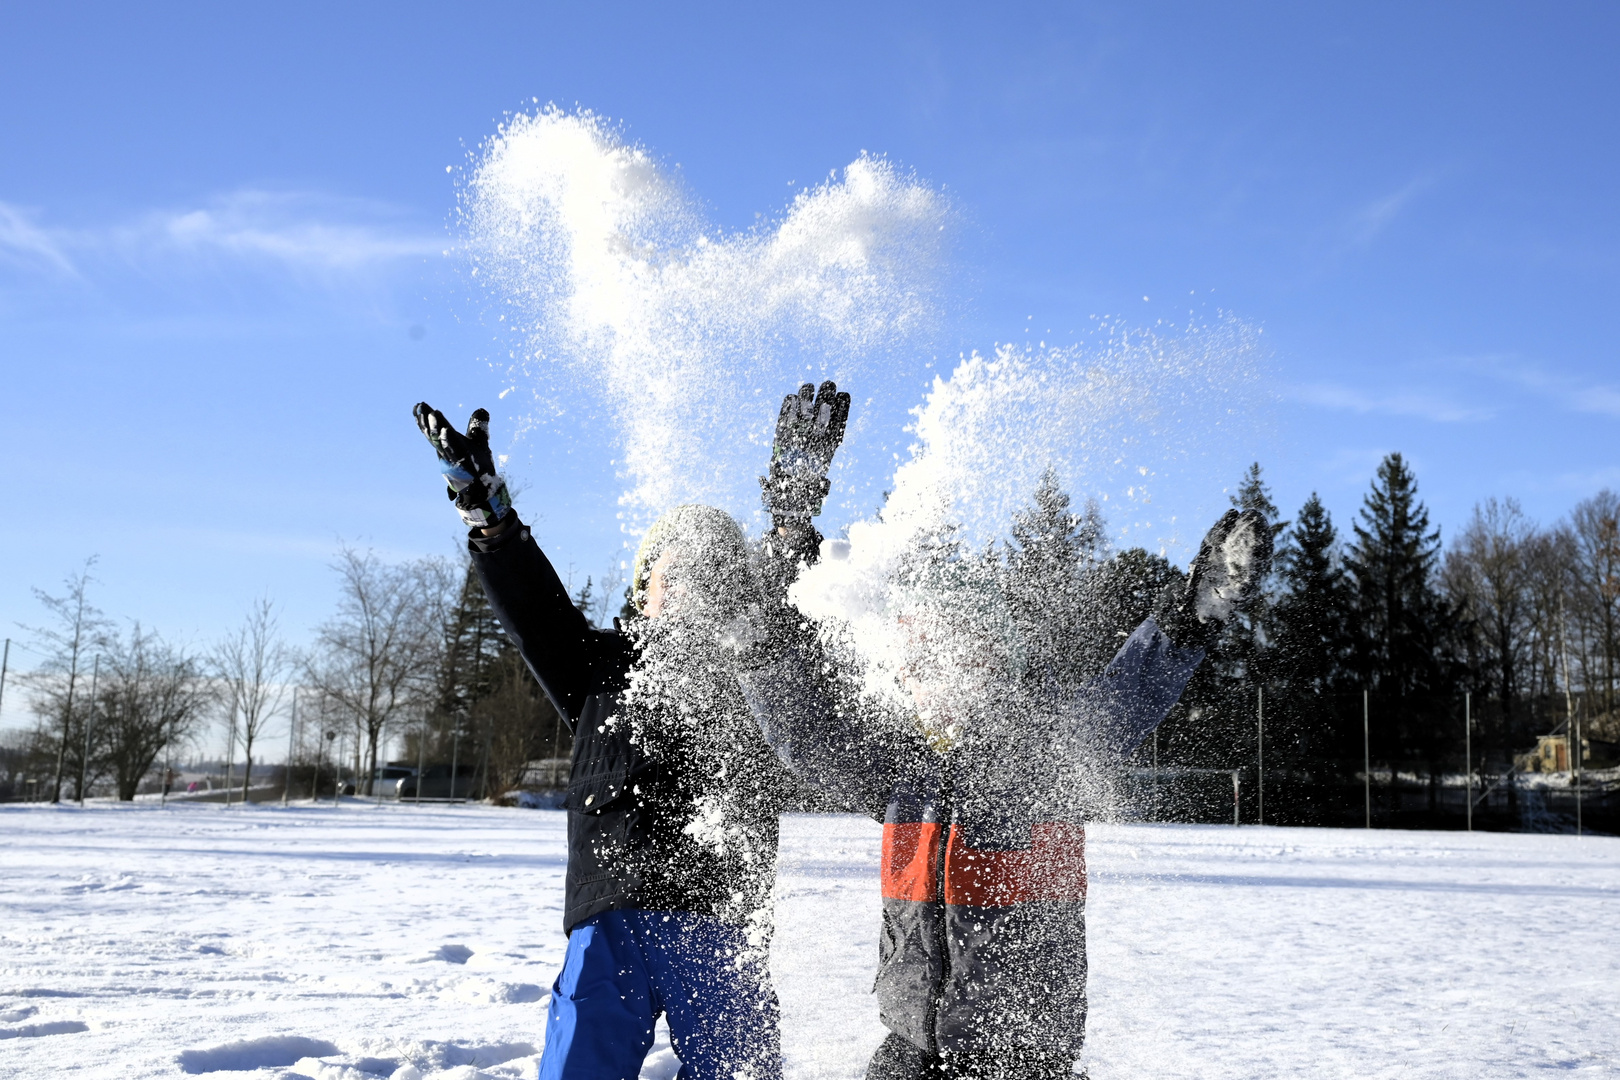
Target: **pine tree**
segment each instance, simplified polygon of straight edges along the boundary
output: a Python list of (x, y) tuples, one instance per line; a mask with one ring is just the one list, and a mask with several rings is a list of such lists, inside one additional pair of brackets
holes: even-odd
[(1280, 590), (1273, 611), (1272, 627), (1274, 654), (1267, 668), (1296, 692), (1326, 694), (1338, 691), (1346, 673), (1350, 596), (1339, 559), (1337, 531), (1316, 493), (1311, 493), (1278, 552), (1276, 561)]
[[(438, 765), (455, 760), (464, 774), (469, 765), (479, 771), (478, 786), (495, 794), (520, 781), (526, 761), (568, 754), (572, 745), (563, 723), (499, 623), (476, 574), (469, 563), (458, 596), (445, 621), (426, 756)], [(589, 583), (575, 599), (577, 605), (590, 603)], [(418, 749), (408, 737), (408, 755), (415, 755)]]
[(1417, 482), (1399, 453), (1392, 453), (1383, 460), (1353, 531), (1356, 537), (1345, 562), (1354, 590), (1358, 626), (1356, 664), (1369, 688), (1404, 700), (1429, 689), (1434, 673), (1435, 638), (1432, 619), (1442, 604), (1433, 584), (1440, 556), (1439, 532), (1430, 529), (1427, 509), (1417, 498)]
[(1011, 541), (1006, 545), (1002, 589), (1023, 646), (1030, 676), (1036, 680), (1074, 681), (1091, 665), (1092, 644), (1085, 631), (1089, 615), (1087, 581), (1104, 549), (1104, 523), (1096, 504), (1089, 500), (1082, 514), (1070, 512), (1071, 498), (1060, 488), (1055, 470), (1048, 468), (1041, 476), (1028, 507), (1014, 515)]
[(1402, 752), (1418, 752), (1428, 763), (1434, 802), (1442, 747), (1451, 741), (1441, 733), (1448, 720), (1449, 683), (1452, 676), (1449, 649), (1455, 616), (1435, 587), (1441, 543), (1438, 529), (1431, 529), (1427, 509), (1418, 499), (1416, 479), (1398, 452), (1384, 458), (1353, 530), (1356, 538), (1344, 561), (1352, 590), (1355, 621), (1351, 666), (1379, 701), (1386, 722), (1374, 725), (1374, 745), (1388, 761)]
[(1163, 556), (1138, 547), (1125, 550), (1093, 566), (1086, 576), (1084, 618), (1081, 627), (1081, 641), (1088, 649), (1088, 657), (1082, 677), (1088, 679), (1102, 671), (1117, 652), (1124, 639), (1150, 616), (1167, 588), (1185, 583), (1184, 575)]
[[(1263, 681), (1266, 655), (1269, 645), (1273, 583), (1272, 576), (1262, 583), (1259, 599), (1252, 608), (1233, 617), (1228, 623), (1210, 659), (1215, 667), (1221, 668), (1230, 680), (1247, 684), (1241, 690), (1246, 699), (1253, 686)], [(1274, 544), (1289, 522), (1280, 520), (1279, 512), (1263, 479), (1261, 465), (1257, 462), (1251, 464), (1237, 490), (1231, 497), (1231, 505), (1237, 510), (1252, 510), (1261, 514), (1270, 530)]]
[[(1253, 607), (1230, 618), (1210, 649), (1181, 698), (1189, 724), (1172, 724), (1166, 731), (1171, 738), (1174, 754), (1184, 762), (1220, 768), (1233, 768), (1252, 764), (1255, 756), (1257, 690), (1269, 673), (1273, 581), (1264, 581), (1259, 599)], [(1230, 500), (1234, 509), (1257, 511), (1264, 519), (1274, 538), (1286, 527), (1264, 481), (1261, 466), (1257, 462), (1250, 465)]]
[(1339, 722), (1349, 673), (1351, 598), (1340, 560), (1337, 531), (1318, 496), (1313, 492), (1285, 537), (1277, 556), (1278, 596), (1270, 617), (1271, 648), (1263, 666), (1268, 693), (1268, 728), (1271, 732), (1269, 756), (1278, 762), (1311, 769), (1334, 768), (1334, 761), (1350, 758), (1359, 742), (1359, 709), (1352, 733), (1349, 721)]

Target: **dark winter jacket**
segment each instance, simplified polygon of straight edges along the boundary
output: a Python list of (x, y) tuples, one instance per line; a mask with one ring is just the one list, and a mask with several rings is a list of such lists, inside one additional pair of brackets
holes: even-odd
[(841, 711), (815, 677), (815, 662), (796, 649), (743, 675), (743, 688), (766, 739), (800, 779), (830, 791), (883, 822), (883, 920), (876, 987), (883, 1021), (889, 1028), (924, 1050), (978, 1052), (1021, 1048), (1078, 1053), (1083, 1040), (1086, 1009), (1084, 818), (1090, 793), (1075, 791), (1075, 759), (1085, 762), (1078, 775), (1106, 773), (1147, 736), (1176, 701), (1204, 653), (1176, 648), (1150, 619), (1129, 638), (1103, 674), (1068, 701), (999, 726), (998, 746), (964, 746), (944, 756), (930, 749), (918, 732), (898, 732)]
[[(745, 831), (742, 841), (724, 845), (705, 843), (691, 831), (698, 801), (719, 782), (682, 760), (655, 760), (630, 738), (628, 724), (621, 722), (621, 700), (636, 654), (624, 633), (594, 629), (573, 604), (557, 574), (525, 525), (517, 521), (494, 537), (469, 539), (472, 562), (496, 616), (575, 737), (565, 805), (568, 815), (568, 847), (564, 915), (564, 932), (602, 911), (622, 908), (689, 911), (737, 921), (764, 907), (772, 888), (780, 804), (763, 798), (731, 800), (728, 826)], [(757, 738), (758, 755), (774, 770), (781, 766)], [(782, 797), (782, 784), (771, 786), (772, 798)]]

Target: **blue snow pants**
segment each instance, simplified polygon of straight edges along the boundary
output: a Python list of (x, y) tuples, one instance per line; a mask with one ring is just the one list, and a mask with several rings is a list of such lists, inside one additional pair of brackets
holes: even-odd
[(678, 1080), (781, 1080), (778, 1006), (764, 958), (747, 952), (743, 930), (707, 916), (675, 911), (615, 910), (601, 913), (572, 928), (562, 970), (553, 986), (538, 1080), (635, 1080), (654, 1041), (655, 1022), (660, 1013), (667, 1016), (674, 1051), (681, 1064)]

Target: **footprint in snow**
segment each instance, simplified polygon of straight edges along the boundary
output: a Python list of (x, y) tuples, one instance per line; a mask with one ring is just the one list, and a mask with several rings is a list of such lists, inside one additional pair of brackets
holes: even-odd
[(28, 1038), (85, 1032), (89, 1030), (88, 1025), (80, 1021), (50, 1021), (16, 1027), (0, 1028), (0, 1040), (7, 1040), (17, 1038)]
[(442, 945), (430, 953), (413, 961), (415, 963), (439, 961), (461, 965), (465, 965), (474, 954), (473, 950), (464, 945), (451, 943)]
[(185, 1050), (175, 1059), (182, 1072), (193, 1075), (227, 1070), (246, 1071), (264, 1068), (289, 1067), (304, 1059), (339, 1055), (339, 1049), (329, 1042), (300, 1036), (280, 1035), (239, 1041), (205, 1049)]

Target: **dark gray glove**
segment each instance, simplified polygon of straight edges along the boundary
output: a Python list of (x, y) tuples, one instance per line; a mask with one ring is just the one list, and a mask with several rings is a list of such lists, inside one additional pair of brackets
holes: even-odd
[(1176, 646), (1183, 648), (1208, 648), (1232, 614), (1249, 608), (1258, 597), (1260, 588), (1270, 569), (1273, 552), (1272, 531), (1262, 515), (1255, 510), (1227, 511), (1207, 533), (1192, 564), (1185, 587), (1172, 585), (1164, 592), (1153, 619)]
[(815, 635), (806, 619), (787, 601), (787, 591), (803, 565), (817, 561), (821, 537), (810, 520), (820, 512), (831, 485), (826, 475), (846, 429), (851, 399), (829, 379), (818, 390), (806, 382), (797, 393), (785, 397), (779, 412), (770, 470), (760, 479), (764, 505), (772, 519), (772, 529), (763, 540), (758, 568), (762, 602), (733, 634), (733, 643), (746, 665), (760, 665), (794, 644), (807, 644)]
[(511, 501), (504, 479), (497, 474), (489, 445), (489, 414), (482, 408), (475, 410), (470, 417), (465, 436), (457, 431), (439, 411), (421, 401), (413, 410), (419, 429), (434, 447), (449, 490), (448, 494), (468, 528), (488, 528), (497, 524), (511, 512)]
[(835, 383), (828, 379), (817, 389), (810, 383), (803, 384), (797, 394), (785, 396), (778, 419), (769, 474), (761, 479), (764, 505), (778, 527), (793, 520), (806, 521), (819, 513), (831, 486), (826, 474), (844, 435), (850, 407), (850, 394), (838, 392)]

